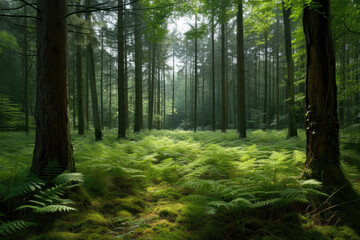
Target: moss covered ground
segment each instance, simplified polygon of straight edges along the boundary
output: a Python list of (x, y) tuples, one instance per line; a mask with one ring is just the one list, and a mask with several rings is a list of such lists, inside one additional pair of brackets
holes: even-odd
[[(94, 142), (92, 132), (82, 136), (72, 133), (72, 140), (77, 171), (84, 174), (85, 180), (81, 189), (68, 194), (78, 211), (60, 214), (37, 216), (38, 225), (15, 235), (6, 236), (5, 239), (54, 240), (111, 239), (174, 240), (192, 239), (197, 240), (207, 239), (314, 240), (355, 240), (359, 239), (360, 214), (354, 209), (352, 217), (332, 206), (331, 197), (324, 193), (318, 182), (310, 180), (305, 181), (297, 178), (303, 172), (305, 157), (305, 132), (299, 131), (299, 138), (286, 139), (286, 131), (261, 130), (249, 131), (247, 139), (239, 140), (236, 131), (220, 132), (193, 132), (176, 130), (177, 131), (145, 131), (137, 134), (129, 133), (129, 140), (116, 140), (116, 131), (105, 131), (103, 141)], [(34, 133), (0, 132), (0, 181), (7, 185), (15, 185), (24, 179), (31, 164), (34, 138)], [(360, 192), (360, 155), (356, 145), (349, 144), (355, 140), (349, 139), (345, 132), (342, 142), (342, 167), (356, 190)]]

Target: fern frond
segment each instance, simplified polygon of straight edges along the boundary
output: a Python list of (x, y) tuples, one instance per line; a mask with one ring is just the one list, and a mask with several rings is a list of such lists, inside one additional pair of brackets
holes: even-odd
[(254, 204), (248, 200), (244, 198), (237, 198), (235, 199), (230, 202), (232, 206), (237, 208), (244, 209), (249, 209), (254, 207)]
[(64, 184), (72, 182), (84, 182), (84, 177), (82, 173), (65, 173), (58, 175), (54, 180), (55, 184)]
[(16, 197), (32, 192), (34, 192), (41, 189), (45, 184), (43, 182), (39, 181), (38, 182), (34, 181), (28, 181), (30, 182), (26, 182), (14, 187), (5, 195), (4, 200), (8, 200), (8, 199)]
[(52, 213), (63, 212), (78, 211), (75, 208), (63, 205), (47, 205), (49, 206), (41, 207), (34, 209), (34, 212), (42, 214)]
[(27, 228), (35, 225), (36, 224), (32, 222), (28, 222), (20, 220), (16, 220), (16, 221), (5, 222), (1, 223), (0, 228), (0, 235), (6, 235), (18, 232), (18, 231), (23, 230)]

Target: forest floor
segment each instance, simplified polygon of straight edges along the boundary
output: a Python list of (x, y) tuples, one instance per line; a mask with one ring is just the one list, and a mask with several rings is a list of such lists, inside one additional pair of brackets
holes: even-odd
[[(129, 140), (116, 140), (116, 131), (105, 131), (103, 141), (94, 142), (92, 132), (82, 136), (72, 133), (72, 140), (77, 171), (84, 174), (85, 180), (81, 189), (67, 195), (73, 200), (78, 211), (53, 215), (37, 215), (38, 226), (6, 238), (11, 239), (47, 240), (118, 239), (169, 240), (211, 239), (278, 240), (282, 239), (301, 240), (324, 240), (328, 239), (359, 240), (359, 230), (355, 226), (359, 226), (360, 216), (359, 211), (354, 211), (350, 217), (332, 207), (332, 203), (323, 192), (317, 181), (297, 179), (304, 169), (305, 153), (305, 132), (300, 130), (298, 138), (286, 139), (286, 131), (262, 130), (248, 131), (248, 139), (239, 141), (236, 131), (220, 132), (156, 131), (137, 133), (129, 133)], [(17, 132), (0, 132), (0, 183), (10, 186), (22, 181), (31, 164), (34, 136), (33, 131), (28, 135)], [(342, 151), (342, 166), (346, 175), (357, 192), (360, 192), (360, 148), (354, 142), (360, 140), (351, 138), (352, 134), (343, 134), (341, 145)]]

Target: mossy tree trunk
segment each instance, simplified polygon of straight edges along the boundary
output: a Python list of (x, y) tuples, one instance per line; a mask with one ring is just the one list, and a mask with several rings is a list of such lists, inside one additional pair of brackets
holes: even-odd
[(348, 193), (353, 193), (351, 186), (345, 177), (340, 166), (339, 133), (339, 127), (337, 111), (337, 95), (335, 65), (335, 59), (331, 33), (329, 16), (330, 0), (314, 0), (313, 2), (319, 4), (319, 8), (315, 10), (308, 7), (304, 8), (303, 25), (306, 41), (307, 64), (306, 87), (307, 127), (306, 133), (307, 139), (306, 156), (306, 168), (311, 170), (310, 177), (322, 181), (325, 187), (329, 187), (342, 188), (341, 192)]
[(63, 170), (75, 171), (75, 164), (73, 154), (73, 150), (70, 138), (69, 105), (67, 91), (68, 82), (67, 73), (67, 40), (66, 21), (64, 18), (67, 12), (66, 0), (38, 0), (37, 3), (39, 21), (37, 27), (37, 92), (35, 116), (36, 122), (36, 134), (33, 160), (30, 172), (40, 175), (43, 168), (51, 161), (57, 161)]

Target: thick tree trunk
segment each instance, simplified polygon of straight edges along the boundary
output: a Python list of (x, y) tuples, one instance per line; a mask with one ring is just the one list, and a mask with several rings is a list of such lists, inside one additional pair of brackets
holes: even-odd
[(290, 9), (286, 9), (284, 5), (284, 2), (282, 2), (283, 9), (284, 27), (285, 35), (285, 48), (287, 64), (287, 76), (288, 98), (289, 98), (287, 106), (288, 106), (288, 133), (287, 137), (289, 138), (297, 136), (296, 120), (295, 111), (295, 106), (294, 97), (295, 93), (294, 88), (294, 63), (292, 55), (291, 34), (291, 30), (290, 17), (291, 11)]
[(323, 182), (324, 186), (329, 187), (341, 187), (343, 191), (352, 190), (341, 169), (339, 159), (340, 155), (339, 144), (339, 126), (337, 112), (337, 95), (335, 65), (335, 59), (332, 41), (329, 16), (330, 0), (314, 0), (313, 3), (318, 3), (320, 7), (315, 10), (313, 10), (308, 7), (304, 9), (303, 21), (303, 25), (306, 41), (307, 63), (306, 88), (307, 122), (307, 128), (306, 132), (307, 140), (307, 147), (306, 168), (311, 170), (310, 177)]
[(246, 138), (246, 110), (245, 105), (246, 107), (245, 98), (245, 81), (244, 58), (244, 47), (243, 24), (243, 17), (242, 0), (239, 0), (238, 4), (237, 23), (237, 78), (238, 110), (238, 130), (240, 138)]
[(73, 156), (73, 150), (70, 139), (68, 98), (67, 93), (67, 67), (66, 52), (67, 54), (66, 20), (63, 18), (67, 12), (66, 0), (38, 0), (37, 3), (39, 21), (37, 27), (37, 94), (35, 115), (36, 123), (36, 133), (34, 153), (32, 165), (30, 171), (35, 174), (40, 175), (43, 168), (51, 161), (57, 161), (60, 166), (63, 170), (75, 171), (75, 164)]
[(134, 132), (140, 132), (141, 129), (143, 124), (142, 123), (143, 119), (142, 118), (142, 27), (141, 21), (142, 23), (142, 21), (139, 9), (140, 9), (140, 5), (137, 1), (133, 3), (133, 8), (138, 10), (134, 10), (134, 18), (135, 28), (134, 32), (135, 46), (135, 115)]
[(125, 91), (127, 91), (127, 89), (125, 89), (125, 84), (124, 61), (124, 49), (123, 18), (123, 4), (122, 0), (118, 0), (118, 37), (117, 41), (118, 53), (118, 138), (126, 138), (125, 107)]

